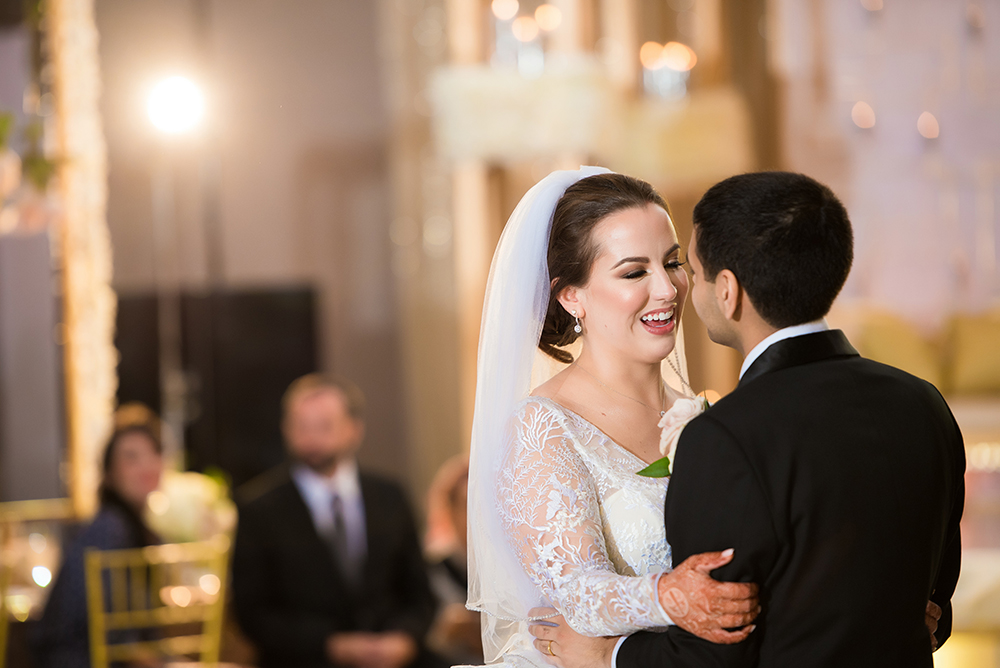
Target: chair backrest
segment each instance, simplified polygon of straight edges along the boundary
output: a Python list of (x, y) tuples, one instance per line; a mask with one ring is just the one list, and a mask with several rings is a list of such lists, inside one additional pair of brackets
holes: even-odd
[(6, 662), (10, 614), (7, 605), (7, 597), (11, 576), (12, 570), (4, 557), (2, 545), (0, 545), (0, 668), (5, 668)]
[(209, 541), (160, 545), (136, 549), (103, 551), (88, 549), (85, 559), (91, 662), (92, 668), (107, 668), (111, 662), (151, 658), (168, 658), (195, 657), (203, 663), (215, 663), (218, 659), (226, 591), (230, 540), (223, 534)]

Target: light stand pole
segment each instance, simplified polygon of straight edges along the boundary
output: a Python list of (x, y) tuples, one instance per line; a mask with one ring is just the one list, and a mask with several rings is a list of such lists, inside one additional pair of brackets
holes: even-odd
[(204, 105), (201, 93), (191, 81), (182, 77), (171, 77), (160, 82), (152, 91), (147, 106), (151, 122), (164, 134), (157, 148), (151, 176), (153, 220), (154, 266), (157, 299), (158, 351), (162, 420), (168, 427), (164, 454), (168, 462), (176, 467), (182, 464), (188, 388), (182, 357), (182, 323), (181, 276), (176, 217), (173, 154), (169, 142), (170, 136), (192, 131), (201, 119)]

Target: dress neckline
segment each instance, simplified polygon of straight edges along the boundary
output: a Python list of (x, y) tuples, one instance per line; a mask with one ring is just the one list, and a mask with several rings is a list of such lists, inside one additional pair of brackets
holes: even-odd
[(553, 399), (547, 397), (535, 395), (529, 395), (528, 399), (537, 400), (549, 404), (557, 410), (582, 422), (613, 446), (629, 457), (633, 459), (644, 467), (650, 464), (630, 450), (621, 445), (601, 429), (578, 413), (560, 404)]

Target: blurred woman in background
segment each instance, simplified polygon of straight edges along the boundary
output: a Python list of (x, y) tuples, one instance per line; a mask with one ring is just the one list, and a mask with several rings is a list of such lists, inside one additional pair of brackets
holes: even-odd
[(425, 538), (425, 553), (428, 563), (431, 586), (441, 605), (437, 617), (428, 637), (428, 645), (454, 664), (481, 664), (483, 660), (480, 617), (478, 612), (468, 610), (465, 606), (468, 595), (467, 545), (467, 509), (469, 458), (467, 454), (452, 457), (444, 463), (435, 476), (428, 493), (427, 532)]
[(95, 517), (68, 546), (33, 642), (39, 668), (87, 668), (90, 664), (84, 554), (87, 549), (110, 550), (136, 548), (158, 543), (158, 539), (142, 519), (148, 495), (159, 486), (163, 468), (160, 420), (144, 404), (125, 404), (116, 412), (114, 430), (105, 449), (103, 460), (103, 479), (99, 490), (100, 506)]

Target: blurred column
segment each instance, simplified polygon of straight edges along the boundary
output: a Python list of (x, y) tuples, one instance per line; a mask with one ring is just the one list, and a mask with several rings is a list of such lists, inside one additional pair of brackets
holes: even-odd
[(602, 50), (609, 78), (617, 87), (628, 92), (637, 92), (641, 84), (641, 69), (638, 56), (640, 44), (638, 31), (639, 23), (638, 0), (601, 0)]
[(553, 54), (571, 55), (581, 53), (585, 46), (584, 41), (586, 18), (582, 0), (551, 0), (551, 4), (559, 10), (561, 17), (559, 27), (551, 35), (549, 45), (549, 51)]
[(722, 25), (722, 0), (696, 0), (693, 9), (693, 32), (691, 46), (699, 58), (696, 70), (697, 81), (701, 84), (709, 85), (723, 83), (725, 76)]
[(454, 234), (454, 248), (459, 336), (461, 400), (461, 431), (467, 448), (472, 429), (476, 384), (478, 342), (487, 278), (492, 255), (489, 213), (489, 170), (483, 161), (466, 161), (455, 166), (452, 178)]
[[(382, 49), (385, 55), (386, 100), (390, 111), (392, 132), (390, 149), (394, 218), (390, 232), (402, 323), (401, 340), (404, 352), (401, 379), (405, 386), (406, 427), (412, 449), (407, 458), (408, 482), (418, 505), (440, 464), (460, 450), (465, 442), (459, 428), (460, 404), (455, 272), (453, 257), (456, 244), (451, 200), (452, 168), (433, 152), (427, 86), (434, 70), (445, 62), (451, 51), (472, 52), (477, 40), (451, 37), (455, 14), (471, 10), (467, 4), (441, 0), (425, 0), (422, 7), (410, 0), (381, 0)], [(441, 25), (440, 39), (426, 45), (414, 39), (415, 31), (421, 25)], [(428, 236), (433, 237), (430, 219), (438, 221), (438, 232), (450, 233), (446, 246), (438, 246), (439, 252), (428, 253)], [(457, 22), (464, 26), (471, 18)]]
[[(490, 221), (489, 170), (484, 161), (473, 159), (456, 164), (453, 169), (452, 179), (453, 247), (456, 277), (456, 307), (458, 318), (461, 430), (465, 448), (469, 447), (474, 409), (479, 331), (487, 277), (492, 256)], [(485, 56), (485, 5), (479, 0), (447, 0), (448, 19), (447, 23), (449, 58), (452, 65), (473, 65), (482, 62)]]

